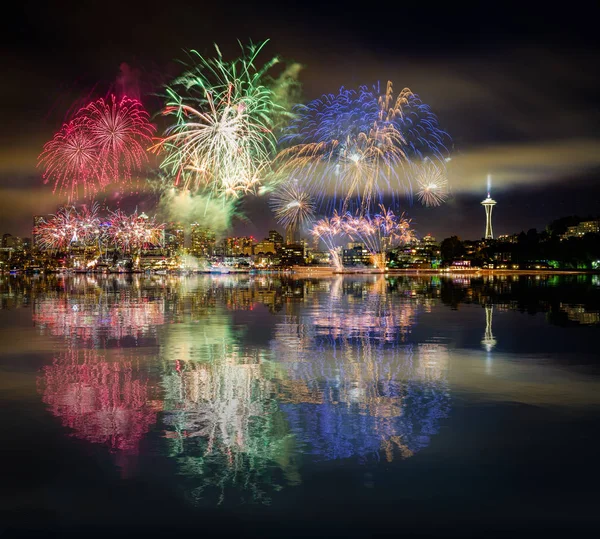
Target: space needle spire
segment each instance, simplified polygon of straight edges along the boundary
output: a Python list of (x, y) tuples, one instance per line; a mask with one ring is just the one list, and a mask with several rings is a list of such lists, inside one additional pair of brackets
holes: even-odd
[(492, 220), (492, 208), (496, 205), (496, 201), (492, 199), (490, 195), (491, 185), (491, 175), (488, 175), (487, 181), (487, 185), (488, 189), (487, 198), (480, 203), (485, 207), (486, 217), (486, 221), (485, 234), (484, 239), (493, 239)]

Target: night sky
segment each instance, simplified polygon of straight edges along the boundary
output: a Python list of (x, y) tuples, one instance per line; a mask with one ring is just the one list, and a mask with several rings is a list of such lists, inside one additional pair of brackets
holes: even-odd
[[(440, 239), (455, 233), (466, 239), (483, 236), (484, 212), (479, 203), (486, 195), (486, 174), (492, 174), (492, 195), (496, 200), (494, 234), (546, 227), (549, 221), (565, 215), (600, 215), (600, 53), (596, 36), (600, 8), (535, 8), (524, 2), (516, 4), (486, 2), (475, 8), (452, 5), (439, 9), (435, 3), (332, 2), (326, 6), (311, 2), (291, 3), (162, 2), (63, 2), (54, 6), (19, 1), (5, 24), (2, 64), (2, 121), (0, 128), (0, 233), (30, 235), (31, 215), (53, 212), (64, 199), (52, 195), (52, 185), (43, 185), (36, 161), (42, 147), (75, 107), (91, 97), (103, 96), (118, 84), (140, 90), (144, 104), (153, 115), (160, 110), (160, 100), (152, 95), (179, 70), (174, 59), (183, 57), (183, 49), (192, 48), (209, 53), (215, 41), (229, 58), (238, 52), (236, 39), (258, 41), (271, 38), (264, 59), (276, 54), (305, 66), (300, 75), (305, 101), (347, 87), (392, 80), (396, 89), (408, 86), (433, 108), (442, 126), (453, 138), (452, 160), (448, 167), (453, 196), (443, 207), (428, 209), (407, 202), (403, 205), (421, 235), (431, 232)], [(236, 223), (235, 233), (261, 236), (274, 225), (264, 200), (249, 200), (245, 206), (248, 221)], [(153, 211), (148, 197), (127, 197), (122, 204)]]

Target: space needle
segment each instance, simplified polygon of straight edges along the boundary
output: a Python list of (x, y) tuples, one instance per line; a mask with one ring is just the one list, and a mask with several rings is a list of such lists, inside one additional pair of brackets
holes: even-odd
[(485, 234), (484, 239), (493, 239), (492, 220), (492, 208), (496, 205), (496, 201), (492, 199), (490, 195), (491, 178), (492, 177), (488, 176), (488, 189), (487, 198), (480, 203), (485, 207), (486, 217), (486, 223)]

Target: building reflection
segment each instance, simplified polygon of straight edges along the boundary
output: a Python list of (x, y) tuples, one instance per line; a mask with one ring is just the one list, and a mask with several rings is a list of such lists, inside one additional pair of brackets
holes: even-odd
[(71, 284), (68, 288), (55, 290), (37, 294), (32, 299), (32, 320), (42, 334), (62, 337), (68, 340), (91, 343), (97, 346), (113, 341), (122, 341), (127, 338), (137, 340), (155, 338), (157, 328), (165, 323), (165, 311), (164, 298), (138, 286), (126, 286), (115, 279), (106, 286), (100, 288), (94, 279), (85, 278)]

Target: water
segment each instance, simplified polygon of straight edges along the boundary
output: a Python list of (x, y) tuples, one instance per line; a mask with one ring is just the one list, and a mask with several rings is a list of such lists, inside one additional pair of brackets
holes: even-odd
[(597, 526), (597, 436), (600, 414), (598, 339), (600, 335), (600, 281), (597, 276), (511, 276), (500, 278), (385, 277), (381, 276), (302, 279), (247, 275), (241, 276), (0, 277), (0, 408), (3, 475), (0, 530), (11, 536), (171, 535), (175, 533), (246, 536), (370, 537), (380, 534), (431, 536), (529, 536), (537, 532), (583, 531)]

